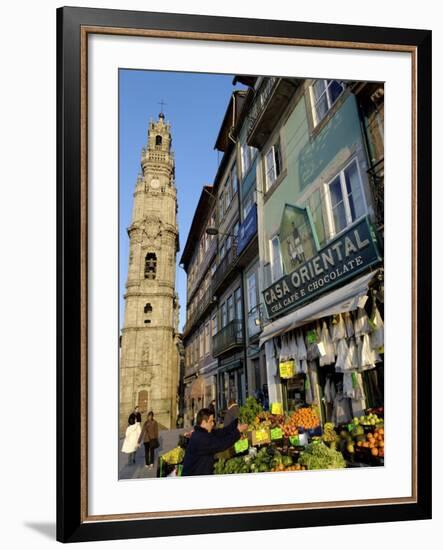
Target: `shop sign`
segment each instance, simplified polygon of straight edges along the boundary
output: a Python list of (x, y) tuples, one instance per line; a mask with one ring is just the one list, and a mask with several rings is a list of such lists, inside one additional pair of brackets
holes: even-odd
[(279, 363), (279, 366), (280, 378), (285, 379), (292, 378), (294, 375), (295, 368), (295, 364), (294, 360), (287, 360), (289, 361), (284, 361)]
[(269, 319), (292, 310), (352, 278), (382, 260), (378, 246), (376, 234), (367, 216), (366, 217), (351, 226), (348, 230), (319, 250), (316, 254), (293, 271), (264, 290), (263, 294)]
[(252, 238), (257, 232), (257, 208), (255, 204), (249, 212), (244, 221), (241, 225), (239, 231), (237, 243), (237, 254), (240, 254), (246, 247)]

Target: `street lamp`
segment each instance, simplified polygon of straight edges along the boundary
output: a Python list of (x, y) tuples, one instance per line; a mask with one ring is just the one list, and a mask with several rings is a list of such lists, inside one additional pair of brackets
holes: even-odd
[(215, 236), (216, 235), (220, 235), (229, 236), (233, 238), (235, 241), (237, 238), (238, 237), (234, 234), (230, 233), (225, 233), (221, 232), (216, 228), (211, 226), (206, 228), (206, 234)]

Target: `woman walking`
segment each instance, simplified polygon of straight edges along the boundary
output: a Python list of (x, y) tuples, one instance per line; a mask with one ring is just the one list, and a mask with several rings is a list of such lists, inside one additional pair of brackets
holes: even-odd
[(158, 423), (154, 419), (154, 413), (150, 411), (144, 424), (140, 435), (138, 441), (139, 445), (143, 441), (145, 449), (145, 466), (150, 469), (152, 469), (154, 465), (154, 457), (155, 449), (159, 447), (158, 434)]
[(121, 451), (126, 454), (128, 454), (128, 464), (135, 464), (135, 459), (136, 451), (138, 447), (138, 442), (141, 430), (140, 423), (136, 421), (135, 417), (131, 418), (131, 416), (128, 421), (129, 424), (126, 430), (125, 437), (122, 447)]

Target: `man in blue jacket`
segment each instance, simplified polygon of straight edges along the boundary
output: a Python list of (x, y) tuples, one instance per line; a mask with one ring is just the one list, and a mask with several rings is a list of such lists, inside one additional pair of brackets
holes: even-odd
[(234, 420), (229, 426), (219, 429), (213, 429), (214, 425), (214, 417), (210, 409), (203, 409), (199, 411), (196, 419), (196, 423), (185, 452), (182, 474), (183, 476), (202, 475), (212, 475), (214, 467), (214, 455), (229, 448), (240, 438), (240, 434), (247, 429), (247, 424), (238, 425), (238, 420)]

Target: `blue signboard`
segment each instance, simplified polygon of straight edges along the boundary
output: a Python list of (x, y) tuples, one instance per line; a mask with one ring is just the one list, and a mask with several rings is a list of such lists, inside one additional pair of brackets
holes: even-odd
[(353, 277), (382, 260), (375, 232), (368, 218), (366, 217), (351, 226), (347, 231), (331, 241), (310, 258), (290, 273), (286, 275), (264, 290), (263, 294), (269, 318), (273, 318), (296, 308), (314, 297), (327, 292), (332, 288)]
[(241, 225), (239, 231), (237, 245), (237, 254), (240, 254), (246, 247), (251, 240), (253, 236), (257, 233), (257, 208), (255, 204), (249, 212), (244, 221)]

